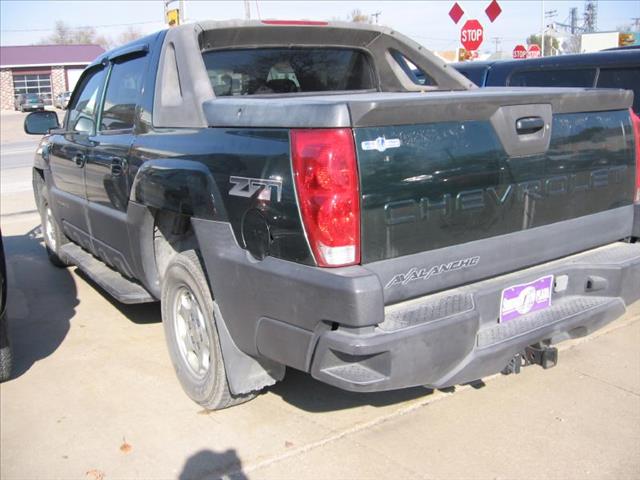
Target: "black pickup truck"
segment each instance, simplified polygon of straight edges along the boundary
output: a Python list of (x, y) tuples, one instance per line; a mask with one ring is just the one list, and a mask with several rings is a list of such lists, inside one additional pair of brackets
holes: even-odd
[(62, 127), (53, 112), (34, 113), (25, 120), (26, 131), (45, 135), (32, 172), (48, 255), (56, 266), (76, 265), (108, 293), (124, 303), (160, 301), (169, 351), (178, 377), (190, 398), (210, 409), (222, 408), (251, 398), (258, 390), (283, 378), (286, 366), (299, 369), (326, 383), (351, 391), (379, 391), (419, 385), (442, 387), (473, 381), (500, 371), (518, 371), (522, 364), (555, 365), (555, 342), (588, 334), (625, 313), (626, 306), (640, 298), (640, 245), (631, 234), (640, 199), (638, 129), (629, 113), (633, 98), (630, 91), (563, 88), (479, 88), (415, 42), (387, 28), (342, 23), (267, 21), (188, 24), (152, 35), (105, 54), (86, 69), (74, 90)]

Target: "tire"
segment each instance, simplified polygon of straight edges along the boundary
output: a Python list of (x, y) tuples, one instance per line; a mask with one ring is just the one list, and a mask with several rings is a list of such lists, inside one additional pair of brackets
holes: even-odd
[(38, 198), (37, 205), (41, 218), (42, 231), (49, 260), (53, 265), (60, 268), (64, 268), (69, 265), (58, 256), (59, 248), (70, 241), (64, 234), (50, 207), (47, 188), (43, 180), (35, 170), (33, 180), (34, 192)]
[(12, 368), (12, 352), (10, 347), (8, 335), (7, 320), (6, 316), (0, 315), (0, 383), (9, 380)]
[(10, 348), (11, 347), (8, 346), (0, 348), (0, 382), (4, 382), (9, 380), (11, 374), (12, 366), (12, 353)]
[(165, 272), (162, 288), (161, 303), (162, 319), (169, 353), (178, 378), (186, 394), (194, 401), (209, 410), (218, 410), (243, 403), (255, 397), (255, 393), (237, 396), (231, 393), (228, 383), (214, 315), (213, 299), (197, 253), (193, 249), (174, 255), (170, 261)]

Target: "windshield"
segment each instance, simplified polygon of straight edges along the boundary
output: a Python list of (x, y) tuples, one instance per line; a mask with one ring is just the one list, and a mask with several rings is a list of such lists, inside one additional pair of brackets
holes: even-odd
[(40, 97), (37, 95), (39, 94), (31, 93), (29, 94), (27, 94), (26, 98), (31, 101), (36, 100), (40, 100)]
[(275, 48), (220, 50), (203, 52), (203, 58), (216, 96), (272, 94), (375, 89), (374, 75), (368, 58), (362, 51), (345, 48)]

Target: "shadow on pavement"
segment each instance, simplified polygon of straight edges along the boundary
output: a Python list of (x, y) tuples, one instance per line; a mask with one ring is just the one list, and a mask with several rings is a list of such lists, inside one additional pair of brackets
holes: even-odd
[(71, 318), (75, 315), (75, 308), (79, 303), (74, 279), (68, 270), (54, 267), (48, 260), (39, 226), (32, 229), (24, 235), (3, 236), (8, 273), (7, 315), (9, 330), (9, 337), (13, 352), (13, 364), (12, 379), (19, 377), (29, 370), (34, 363), (51, 355), (60, 345), (69, 331)]
[(285, 401), (296, 407), (309, 412), (322, 412), (353, 408), (365, 405), (370, 405), (379, 407), (402, 402), (433, 394), (433, 390), (422, 387), (417, 387), (385, 392), (365, 393), (348, 392), (323, 383), (315, 379), (309, 374), (288, 368), (284, 380), (271, 387), (271, 392), (279, 396)]
[(235, 480), (246, 480), (249, 478), (241, 471), (242, 464), (235, 450), (230, 449), (220, 453), (209, 450), (201, 450), (188, 458), (179, 476), (179, 480), (194, 480), (226, 478), (232, 478)]
[[(8, 304), (9, 334), (14, 353), (14, 368), (12, 379), (21, 376), (36, 362), (51, 355), (63, 341), (70, 327), (70, 321), (79, 302), (75, 282), (70, 270), (57, 268), (50, 264), (47, 257), (39, 227), (35, 227), (24, 235), (4, 237), (8, 271), (9, 292)], [(419, 387), (387, 392), (369, 393), (357, 393), (344, 391), (315, 380), (308, 374), (289, 368), (283, 381), (272, 387), (271, 391), (293, 406), (309, 412), (322, 412), (353, 408), (364, 405), (383, 406), (399, 403), (431, 394), (431, 390)], [(78, 275), (89, 283), (129, 320), (137, 324), (157, 323), (161, 321), (160, 302), (134, 305), (122, 304), (112, 298), (83, 273), (76, 269)], [(186, 475), (199, 465), (207, 465), (223, 463), (231, 465), (235, 452), (216, 453), (208, 451), (202, 451), (192, 457), (185, 466)]]

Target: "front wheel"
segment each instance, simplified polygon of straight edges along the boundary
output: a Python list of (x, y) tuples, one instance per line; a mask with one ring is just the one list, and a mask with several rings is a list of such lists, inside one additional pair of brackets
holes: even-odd
[(180, 383), (189, 397), (197, 403), (210, 410), (219, 410), (251, 400), (255, 395), (233, 395), (229, 388), (215, 320), (213, 301), (206, 278), (196, 251), (190, 250), (174, 256), (167, 266), (163, 282), (161, 301), (162, 319), (170, 356)]
[(62, 268), (69, 266), (58, 255), (59, 248), (69, 241), (62, 231), (60, 226), (52, 211), (49, 201), (47, 189), (41, 177), (34, 171), (34, 191), (38, 200), (37, 205), (40, 212), (41, 218), (42, 231), (49, 260), (53, 265)]

